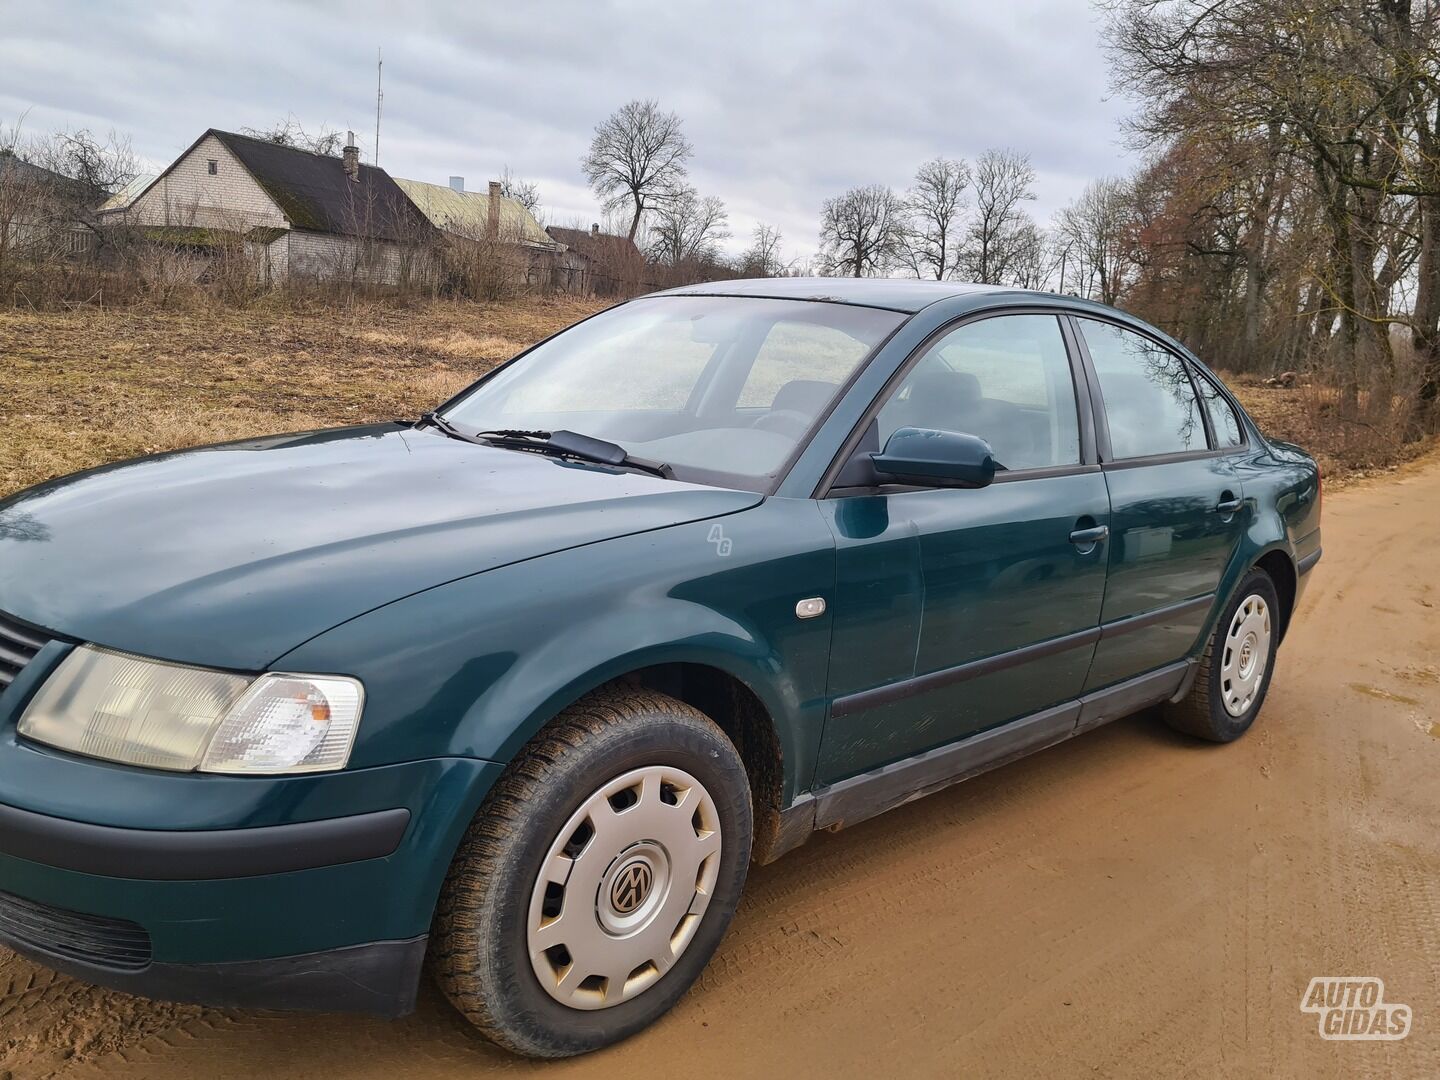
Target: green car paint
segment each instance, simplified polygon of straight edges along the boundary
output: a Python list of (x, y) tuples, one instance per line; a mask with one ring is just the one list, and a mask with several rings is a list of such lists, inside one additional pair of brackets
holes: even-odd
[[(0, 897), (140, 925), (149, 936), (154, 966), (182, 980), (156, 992), (228, 1003), (255, 999), (201, 989), (184, 974), (401, 942), (408, 951), (366, 975), (398, 984), (392, 996), (336, 997), (343, 1006), (398, 1013), (408, 1008), (439, 891), (460, 839), (507, 761), (564, 706), (616, 679), (663, 672), (730, 688), (774, 750), (760, 851), (772, 858), (824, 824), (837, 796), (892, 783), (896, 768), (1043, 714), (1079, 731), (1082, 698), (1133, 685), (1175, 693), (1248, 568), (1264, 563), (1292, 607), (1319, 552), (1319, 475), (1303, 450), (1267, 440), (1237, 406), (1245, 445), (1150, 461), (1111, 462), (1102, 430), (1084, 426), (1081, 464), (1049, 474), (1002, 476), (985, 488), (832, 489), (877, 400), (939, 331), (1009, 312), (1043, 313), (1064, 325), (1079, 388), (1086, 376), (1077, 317), (1098, 318), (1139, 331), (1205, 371), (1179, 344), (1122, 313), (1070, 297), (920, 282), (780, 281), (717, 283), (674, 292), (865, 306), (894, 313), (895, 328), (862, 363), (774, 481), (748, 491), (469, 444), (402, 423), (255, 440), (123, 463), (45, 484), (0, 503), (0, 617), (48, 641), (0, 694), (0, 811), (32, 830), (70, 822), (145, 837), (311, 825), (404, 808), (410, 824), (389, 853), (279, 872), (193, 879), (75, 870), (82, 856), (19, 851), (0, 832)], [(245, 672), (288, 671), (347, 674), (364, 683), (366, 703), (357, 745), (344, 771), (303, 776), (241, 777), (164, 773), (68, 755), (22, 739), (15, 729), (29, 699), (71, 649), (84, 641), (159, 659)], [(147, 984), (32, 947), (32, 953), (85, 977), (146, 990)], [(797, 617), (798, 602), (823, 600), (819, 617)], [(291, 1001), (314, 1007), (334, 983)], [(872, 803), (881, 810), (907, 795), (891, 791)], [(1082, 393), (1081, 414), (1104, 407)]]
[[(1080, 516), (1104, 523), (1109, 515), (1104, 476), (1098, 472), (997, 484), (978, 490), (932, 490), (828, 499), (823, 504), (834, 516), (837, 574), (830, 694), (834, 698), (1017, 649), (1098, 625), (1106, 582), (1104, 547), (1081, 552), (1068, 539)], [(1088, 644), (899, 701), (883, 703), (836, 718), (827, 727), (816, 780), (832, 782), (1079, 696), (1094, 648)], [(956, 498), (964, 499), (964, 514), (955, 515)]]

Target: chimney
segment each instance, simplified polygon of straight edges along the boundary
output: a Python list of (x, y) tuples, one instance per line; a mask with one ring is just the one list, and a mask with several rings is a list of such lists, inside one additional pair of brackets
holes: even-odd
[(352, 182), (358, 182), (360, 169), (359, 162), (359, 149), (355, 142), (355, 137), (353, 131), (347, 131), (347, 144), (343, 147), (342, 154), (343, 165), (346, 172)]
[(491, 180), (488, 186), (489, 201), (488, 206), (487, 237), (492, 241), (498, 239), (500, 218), (501, 183)]
[(599, 223), (592, 223), (591, 232), (591, 237), (598, 237), (600, 234), (600, 227)]
[(464, 176), (455, 176), (453, 175), (449, 177), (449, 188), (455, 192), (464, 193), (465, 189), (464, 180)]

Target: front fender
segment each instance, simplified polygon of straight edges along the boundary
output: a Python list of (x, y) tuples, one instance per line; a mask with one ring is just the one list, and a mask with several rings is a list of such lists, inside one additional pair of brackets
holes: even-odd
[(783, 750), (785, 801), (808, 786), (824, 720), (830, 634), (829, 615), (799, 621), (794, 604), (807, 596), (831, 600), (834, 583), (833, 539), (811, 500), (771, 499), (742, 513), (610, 540), (518, 563), (407, 597), (333, 629), (285, 656), (277, 668), (354, 674), (366, 685), (367, 704), (352, 767), (455, 755), (505, 763), (555, 714), (589, 690), (631, 670), (671, 661), (704, 664), (727, 672), (751, 688), (770, 714)]
[[(587, 693), (627, 673), (665, 663), (691, 663), (718, 669), (744, 683), (761, 701), (771, 717), (799, 718), (808, 706), (808, 694), (780, 664), (772, 644), (753, 626), (697, 604), (682, 602), (672, 605), (622, 607), (578, 626), (521, 657), (474, 702), (458, 723), (476, 756), (507, 762), (548, 720)], [(776, 729), (787, 761), (805, 756), (805, 740), (799, 736), (804, 724), (779, 723)]]

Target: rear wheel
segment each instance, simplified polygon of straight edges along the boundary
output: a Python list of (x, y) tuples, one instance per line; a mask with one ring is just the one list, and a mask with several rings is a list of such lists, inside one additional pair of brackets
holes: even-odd
[(1166, 708), (1165, 720), (1177, 730), (1215, 742), (1231, 742), (1249, 729), (1262, 706), (1273, 671), (1281, 613), (1275, 586), (1266, 572), (1256, 569), (1247, 574), (1235, 596), (1220, 617), (1203, 656), (1192, 689), (1185, 699)]
[(735, 747), (711, 720), (689, 706), (659, 693), (638, 691), (593, 694), (554, 720), (506, 771), (487, 800), (453, 864), (439, 908), (432, 957), (440, 985), (452, 1002), (490, 1039), (515, 1052), (538, 1057), (567, 1057), (599, 1048), (634, 1034), (664, 1014), (699, 976), (728, 926), (744, 883), (751, 847), (751, 811), (748, 780)]

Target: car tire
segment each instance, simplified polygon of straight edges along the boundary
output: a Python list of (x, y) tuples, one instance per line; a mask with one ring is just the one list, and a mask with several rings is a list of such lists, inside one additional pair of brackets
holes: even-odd
[(752, 810), (748, 777), (734, 745), (709, 717), (676, 699), (648, 690), (600, 690), (553, 719), (512, 761), (490, 792), (454, 859), (439, 903), (431, 947), (431, 966), (447, 998), (488, 1039), (517, 1054), (548, 1059), (598, 1050), (642, 1030), (667, 1012), (698, 978), (727, 929), (744, 886), (752, 844)]
[(1191, 690), (1182, 701), (1165, 706), (1164, 719), (1175, 730), (1221, 744), (1235, 740), (1249, 729), (1263, 704), (1273, 672), (1283, 614), (1273, 582), (1263, 570), (1253, 569), (1248, 573), (1218, 620), (1203, 655)]

